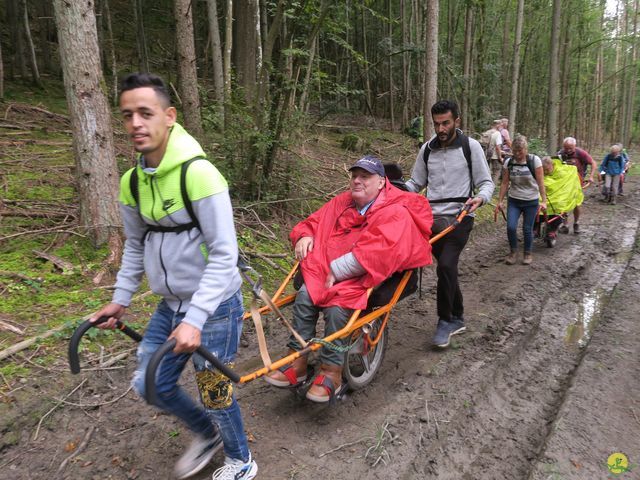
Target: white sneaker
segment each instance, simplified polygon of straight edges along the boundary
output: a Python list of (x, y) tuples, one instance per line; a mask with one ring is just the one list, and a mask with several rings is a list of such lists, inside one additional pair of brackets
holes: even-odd
[(214, 480), (250, 480), (257, 476), (258, 468), (257, 463), (253, 461), (250, 454), (249, 459), (246, 463), (244, 461), (227, 457), (225, 459), (225, 464), (214, 472), (212, 478)]
[(222, 439), (218, 431), (213, 438), (205, 438), (200, 435), (196, 436), (176, 464), (174, 468), (174, 473), (177, 479), (184, 479), (198, 472), (208, 465), (214, 455), (223, 445)]

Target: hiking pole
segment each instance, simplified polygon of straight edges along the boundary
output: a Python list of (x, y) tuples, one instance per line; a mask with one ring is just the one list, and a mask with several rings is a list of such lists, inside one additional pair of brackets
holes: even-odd
[[(76, 374), (80, 372), (80, 364), (78, 352), (79, 341), (82, 337), (90, 328), (107, 321), (110, 317), (105, 316), (97, 318), (96, 322), (85, 321), (75, 330), (69, 343), (68, 354), (71, 373)], [(221, 362), (201, 345), (195, 352), (199, 354), (209, 361), (217, 369), (236, 383), (239, 381), (240, 377), (228, 367)], [(122, 331), (136, 342), (140, 342), (143, 338), (139, 333), (117, 320), (115, 327)], [(158, 363), (167, 351), (172, 350), (175, 346), (175, 339), (170, 339), (154, 354), (154, 358), (160, 349), (164, 349), (163, 354), (159, 356)], [(155, 373), (153, 377), (154, 384), (155, 382)], [(169, 349), (168, 344), (172, 344)]]
[[(94, 322), (87, 320), (78, 326), (74, 332), (70, 340), (68, 350), (68, 354), (70, 369), (73, 374), (78, 374), (80, 371), (80, 362), (78, 352), (79, 342), (82, 337), (90, 328), (108, 321), (110, 317), (106, 316), (100, 317)], [(142, 340), (142, 336), (137, 332), (124, 324), (118, 320), (116, 323), (116, 328), (120, 330), (136, 342), (140, 342)]]

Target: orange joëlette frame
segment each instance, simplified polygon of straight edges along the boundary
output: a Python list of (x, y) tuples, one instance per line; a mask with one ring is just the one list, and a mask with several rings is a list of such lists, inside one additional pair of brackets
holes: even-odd
[[(379, 340), (388, 320), (391, 311), (398, 301), (408, 282), (412, 272), (406, 270), (389, 303), (361, 317), (362, 310), (355, 310), (344, 327), (331, 335), (324, 338), (323, 342), (329, 342), (352, 335), (354, 332), (383, 315), (386, 315), (376, 338), (370, 340), (370, 345), (375, 345)], [(241, 376), (239, 384), (247, 383), (291, 363), (301, 356), (320, 349), (323, 345), (319, 343), (311, 343), (306, 348), (288, 355), (278, 360), (274, 361), (271, 365), (263, 367), (251, 373)], [(296, 262), (285, 279), (272, 297), (272, 301), (278, 309), (295, 301), (296, 294), (283, 295), (285, 289), (297, 271), (300, 263)], [(468, 213), (468, 209), (466, 207), (458, 216), (455, 222), (438, 234), (430, 238), (429, 243), (434, 243), (457, 227), (457, 226)], [(259, 313), (267, 313), (272, 310), (266, 305), (259, 309)], [(245, 320), (251, 318), (251, 314), (248, 312), (243, 315)], [(367, 296), (371, 295), (373, 288), (367, 290)]]

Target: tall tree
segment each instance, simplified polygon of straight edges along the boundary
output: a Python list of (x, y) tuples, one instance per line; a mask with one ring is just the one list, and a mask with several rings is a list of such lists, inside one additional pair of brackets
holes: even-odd
[(388, 28), (387, 34), (389, 43), (388, 47), (389, 51), (387, 62), (388, 70), (389, 101), (389, 114), (391, 121), (391, 127), (392, 131), (396, 129), (395, 118), (394, 92), (393, 67), (393, 30), (392, 26), (393, 22), (392, 17), (392, 0), (387, 0), (387, 10), (388, 20), (387, 24)]
[(202, 126), (199, 97), (197, 75), (192, 6), (191, 0), (174, 0), (176, 24), (176, 43), (178, 60), (179, 82), (179, 87), (185, 126), (190, 132), (197, 136), (202, 135)]
[(432, 122), (427, 120), (430, 119), (430, 108), (437, 100), (438, 68), (438, 34), (439, 12), (439, 0), (428, 0), (426, 10), (426, 34), (424, 64), (425, 68), (424, 75), (424, 102), (423, 107), (424, 123), (424, 136), (425, 140), (431, 137), (434, 132)]
[(36, 57), (35, 50), (30, 27), (27, 0), (20, 0), (20, 7), (23, 25), (23, 33), (25, 38), (29, 64), (32, 76), (32, 80), (35, 85), (42, 88), (42, 85)]
[(520, 72), (520, 54), (522, 39), (522, 32), (524, 17), (524, 0), (518, 0), (518, 3), (516, 19), (516, 29), (514, 41), (514, 47), (512, 65), (511, 94), (509, 114), (510, 132), (512, 135), (516, 132), (518, 93), (518, 87)]
[(7, 18), (7, 22), (10, 30), (11, 62), (10, 77), (13, 79), (14, 75), (18, 75), (24, 80), (27, 76), (27, 70), (25, 49), (24, 40), (21, 27), (23, 24), (20, 13), (19, 0), (6, 0)]
[(473, 65), (472, 66), (473, 52), (474, 17), (473, 10), (474, 6), (472, 1), (466, 1), (465, 23), (464, 46), (463, 71), (463, 82), (462, 103), (461, 107), (464, 114), (462, 121), (462, 125), (465, 130), (471, 130), (473, 125), (473, 111), (471, 107), (472, 75)]
[(257, 80), (257, 69), (256, 60), (258, 56), (257, 46), (258, 42), (259, 23), (256, 25), (256, 18), (259, 18), (259, 9), (258, 0), (246, 0), (242, 1), (234, 2), (233, 6), (236, 25), (233, 42), (234, 47), (232, 53), (238, 87), (243, 93), (246, 104), (252, 104), (255, 99)]
[(400, 0), (400, 13), (401, 31), (402, 55), (402, 125), (405, 126), (409, 124), (409, 92), (410, 88), (409, 83), (409, 73), (408, 68), (409, 62), (409, 58), (407, 50), (408, 46), (408, 35), (405, 6), (406, 0)]
[(144, 0), (133, 0), (131, 5), (133, 9), (134, 18), (136, 33), (136, 47), (138, 58), (139, 70), (142, 72), (149, 72), (149, 57), (146, 37), (143, 18), (144, 18), (144, 8), (142, 2)]
[(233, 0), (226, 0), (225, 17), (225, 33), (224, 56), (224, 74), (223, 76), (224, 82), (225, 102), (230, 100), (231, 92), (231, 58), (233, 35), (232, 36), (233, 28)]
[(558, 127), (559, 105), (559, 87), (558, 83), (559, 67), (559, 58), (560, 24), (562, 9), (561, 0), (553, 0), (552, 30), (551, 34), (550, 43), (549, 77), (548, 96), (547, 136), (547, 152), (553, 152), (557, 150)]
[(109, 242), (114, 252), (122, 251), (118, 228), (120, 224), (117, 195), (119, 189), (118, 172), (115, 158), (110, 108), (102, 88), (103, 79), (101, 69), (95, 17), (92, 2), (70, 2), (66, 0), (54, 0), (55, 19), (58, 33), (59, 48), (66, 95), (72, 126), (77, 185), (80, 201), (80, 219), (96, 246)]
[(628, 14), (631, 19), (631, 28), (632, 32), (629, 37), (631, 42), (630, 51), (630, 66), (628, 74), (628, 78), (625, 99), (625, 103), (622, 133), (621, 140), (625, 146), (629, 144), (631, 138), (633, 115), (635, 110), (638, 62), (638, 0), (634, 0), (633, 7), (627, 6), (627, 10), (632, 9)]
[(4, 66), (2, 56), (2, 43), (0, 40), (0, 100), (4, 100)]
[(217, 103), (221, 105), (224, 103), (224, 77), (221, 44), (216, 0), (207, 0), (209, 29), (209, 33), (211, 37), (212, 60), (214, 89), (214, 97)]

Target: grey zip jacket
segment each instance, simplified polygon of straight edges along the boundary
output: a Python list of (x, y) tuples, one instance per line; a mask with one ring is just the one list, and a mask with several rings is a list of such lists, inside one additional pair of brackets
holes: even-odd
[[(144, 159), (140, 159), (137, 169), (140, 205), (138, 207), (130, 190), (131, 169), (122, 176), (120, 186), (120, 207), (126, 239), (122, 265), (118, 274), (112, 302), (128, 307), (133, 295), (138, 289), (145, 271), (152, 291), (163, 297), (172, 310), (186, 313), (183, 321), (201, 330), (208, 317), (212, 315), (221, 303), (231, 297), (241, 287), (241, 280), (237, 267), (238, 251), (231, 204), (227, 183), (215, 166), (208, 161), (200, 145), (178, 123), (172, 127), (166, 153), (157, 169), (145, 168)], [(178, 233), (148, 231), (148, 224), (169, 227), (187, 224), (191, 219), (183, 203), (180, 187), (181, 164), (195, 157), (203, 159), (192, 162), (187, 171), (186, 182), (187, 191), (200, 227)]]
[[(458, 134), (452, 144), (447, 147), (441, 147), (437, 136), (433, 137), (421, 147), (412, 170), (411, 179), (406, 182), (407, 188), (413, 192), (419, 192), (427, 186), (427, 198), (430, 202), (432, 210), (434, 216), (451, 215), (456, 215), (463, 206), (463, 202), (453, 202), (439, 203), (434, 201), (447, 198), (468, 197), (470, 192), (477, 190), (474, 197), (482, 199), (484, 205), (490, 201), (495, 187), (490, 174), (483, 150), (479, 142), (469, 137), (469, 144), (471, 155), (472, 180), (469, 175), (469, 168), (464, 155), (460, 136), (462, 132), (457, 130)], [(427, 168), (424, 161), (424, 153), (427, 148), (431, 149), (428, 161), (428, 179)]]

